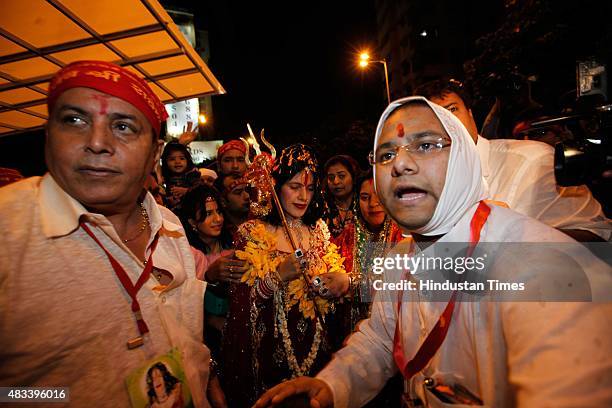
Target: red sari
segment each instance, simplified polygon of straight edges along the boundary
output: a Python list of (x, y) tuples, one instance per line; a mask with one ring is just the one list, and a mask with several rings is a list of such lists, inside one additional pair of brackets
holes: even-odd
[[(371, 268), (374, 257), (382, 257), (399, 242), (403, 239), (401, 231), (397, 225), (387, 217), (381, 230), (377, 233), (369, 232), (361, 220), (356, 219), (354, 223), (347, 225), (340, 235), (332, 240), (340, 249), (341, 256), (345, 258), (344, 265), (347, 272), (352, 278), (352, 284), (349, 297), (345, 297), (344, 305), (339, 305), (334, 317), (339, 333), (333, 338), (344, 338), (353, 332), (358, 322), (369, 317), (373, 293), (372, 284), (373, 273)], [(341, 346), (335, 343), (335, 347)]]
[[(251, 407), (262, 393), (285, 380), (301, 375), (313, 376), (329, 362), (332, 351), (328, 339), (327, 328), (322, 319), (305, 317), (297, 303), (287, 309), (287, 283), (282, 283), (271, 298), (265, 299), (258, 294), (255, 286), (250, 286), (246, 283), (231, 285), (229, 297), (230, 301), (229, 311), (224, 331), (221, 368), (221, 383), (230, 407)], [(304, 371), (296, 374), (288, 361), (290, 353)], [(241, 234), (237, 247), (244, 249), (247, 237)], [(287, 254), (275, 250), (270, 252), (270, 257), (287, 256)], [(240, 227), (248, 235), (248, 223)], [(288, 338), (283, 332), (283, 324), (289, 334)], [(315, 247), (311, 241), (309, 252)], [(291, 344), (288, 348), (288, 339)]]

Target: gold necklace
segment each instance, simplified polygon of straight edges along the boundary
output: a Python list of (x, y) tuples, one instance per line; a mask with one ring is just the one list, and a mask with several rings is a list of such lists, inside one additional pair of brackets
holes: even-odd
[(144, 231), (149, 224), (149, 218), (145, 208), (144, 207), (143, 203), (141, 201), (140, 205), (141, 215), (142, 221), (140, 229), (134, 237), (126, 239), (122, 239), (123, 243), (127, 243), (132, 241), (139, 237)]

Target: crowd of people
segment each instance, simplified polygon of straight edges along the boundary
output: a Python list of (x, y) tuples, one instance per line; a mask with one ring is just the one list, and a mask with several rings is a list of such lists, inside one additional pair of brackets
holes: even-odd
[[(586, 186), (558, 187), (554, 179), (552, 147), (527, 140), (488, 140), (479, 135), (466, 93), (455, 81), (441, 80), (422, 85), (413, 96), (394, 101), (384, 110), (374, 136), (369, 169), (362, 169), (351, 155), (335, 155), (320, 166), (315, 150), (304, 144), (289, 145), (275, 157), (254, 156), (242, 140), (229, 140), (217, 150), (217, 170), (196, 168), (186, 143), (159, 140), (166, 114), (164, 106), (142, 79), (114, 64), (84, 60), (67, 65), (50, 81), (45, 153), (49, 173), (14, 182), (0, 190), (0, 244), (5, 250), (0, 256), (0, 387), (37, 386), (69, 387), (73, 406), (173, 406), (223, 407), (278, 406), (349, 407), (440, 406), (444, 403), (489, 406), (606, 406), (612, 402), (611, 354), (612, 278), (609, 267), (577, 242), (611, 241), (612, 225)], [(579, 302), (549, 302), (537, 297), (524, 302), (467, 301), (455, 291), (442, 301), (429, 301), (421, 291), (374, 291), (374, 280), (401, 281), (406, 271), (373, 272), (375, 260), (398, 255), (426, 255), (439, 243), (470, 243), (470, 252), (481, 243), (529, 243), (537, 246), (500, 272), (493, 265), (488, 272), (536, 282), (553, 269), (557, 285), (583, 288), (588, 297)], [(548, 258), (538, 244), (556, 243), (565, 249)], [(577, 267), (587, 279), (583, 282), (564, 269)], [(423, 270), (410, 279), (425, 280), (429, 271)]]

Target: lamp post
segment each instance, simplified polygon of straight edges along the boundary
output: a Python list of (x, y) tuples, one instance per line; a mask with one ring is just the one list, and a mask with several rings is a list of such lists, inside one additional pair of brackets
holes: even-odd
[(391, 102), (389, 85), (387, 64), (385, 59), (378, 60), (374, 60), (370, 61), (370, 55), (366, 52), (360, 53), (359, 66), (364, 68), (371, 62), (381, 63), (383, 65), (385, 77), (386, 90), (388, 102), (389, 105)]

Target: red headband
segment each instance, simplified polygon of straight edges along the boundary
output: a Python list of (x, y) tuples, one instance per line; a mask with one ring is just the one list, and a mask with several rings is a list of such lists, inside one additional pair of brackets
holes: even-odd
[(244, 178), (242, 177), (238, 177), (240, 178), (237, 178), (228, 185), (226, 189), (227, 192), (231, 192), (232, 191), (236, 188), (241, 185), (248, 185), (248, 181)]
[(222, 155), (228, 151), (233, 149), (238, 150), (244, 154), (246, 153), (246, 148), (244, 144), (241, 140), (230, 140), (230, 141), (224, 144), (218, 148), (217, 154), (217, 158), (220, 159)]
[(67, 65), (63, 68), (52, 78), (47, 99), (47, 106), (50, 113), (58, 97), (64, 92), (72, 88), (81, 87), (91, 88), (119, 98), (131, 104), (145, 115), (158, 136), (161, 129), (161, 124), (168, 116), (164, 106), (144, 80), (133, 73), (117, 65), (101, 61), (78, 61)]

